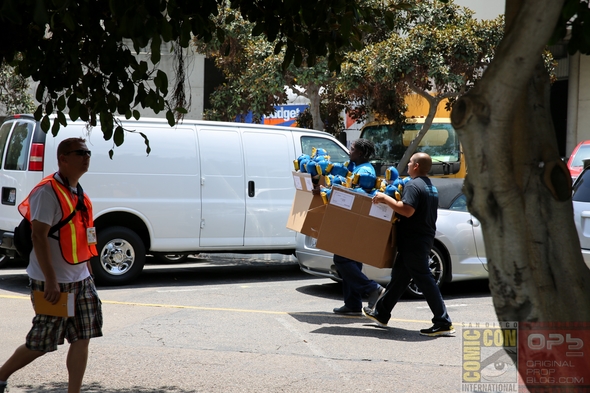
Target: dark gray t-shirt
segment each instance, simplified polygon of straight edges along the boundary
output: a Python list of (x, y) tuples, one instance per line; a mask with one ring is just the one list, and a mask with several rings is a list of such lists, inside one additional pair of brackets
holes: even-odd
[(397, 243), (398, 249), (402, 251), (408, 248), (428, 244), (432, 245), (436, 230), (436, 225), (438, 202), (438, 191), (428, 177), (418, 177), (413, 179), (405, 185), (402, 194), (402, 202), (413, 207), (415, 211), (411, 217), (398, 216), (400, 219), (397, 225)]

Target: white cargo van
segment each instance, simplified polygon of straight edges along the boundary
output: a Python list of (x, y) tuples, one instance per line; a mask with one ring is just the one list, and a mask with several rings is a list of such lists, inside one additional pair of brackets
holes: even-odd
[[(0, 127), (0, 254), (14, 256), (13, 231), (22, 218), (16, 208), (43, 177), (57, 171), (56, 149), (60, 141), (69, 137), (84, 137), (92, 154), (90, 169), (81, 179), (80, 183), (93, 201), (99, 256), (91, 262), (97, 281), (106, 284), (126, 284), (143, 270), (146, 254), (161, 256), (204, 252), (261, 253), (295, 253), (296, 233), (285, 228), (295, 190), (292, 176), (293, 160), (303, 153), (310, 154), (312, 147), (326, 148), (335, 163), (348, 160), (346, 148), (326, 132), (285, 127), (187, 120), (172, 128), (162, 119), (122, 120), (124, 128), (135, 132), (126, 132), (124, 145), (115, 148), (112, 141), (105, 141), (99, 127), (88, 131), (84, 122), (73, 122), (60, 130), (58, 136), (46, 135), (31, 115), (7, 117)], [(151, 152), (147, 155), (145, 142), (140, 132), (148, 136)], [(114, 148), (114, 156), (110, 160), (108, 152)]]

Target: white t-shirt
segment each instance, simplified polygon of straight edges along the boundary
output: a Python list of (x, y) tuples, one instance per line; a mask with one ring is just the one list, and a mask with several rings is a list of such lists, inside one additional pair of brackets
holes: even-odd
[[(61, 207), (51, 183), (46, 183), (31, 195), (29, 200), (30, 210), (30, 221), (36, 220), (54, 227), (62, 218), (62, 214)], [(60, 248), (58, 240), (48, 237), (50, 249), (51, 261), (58, 283), (70, 283), (80, 281), (88, 277), (90, 274), (86, 263), (82, 263), (74, 265), (67, 263), (63, 257)], [(33, 280), (45, 281), (45, 279), (34, 250), (30, 253), (30, 260), (27, 269), (27, 273)], [(59, 237), (59, 231), (53, 235)], [(76, 190), (72, 188), (72, 192), (75, 194)]]

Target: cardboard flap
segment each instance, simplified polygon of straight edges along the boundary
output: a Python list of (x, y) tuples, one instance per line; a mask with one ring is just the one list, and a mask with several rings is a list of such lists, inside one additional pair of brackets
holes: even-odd
[(313, 184), (312, 179), (310, 174), (306, 173), (302, 173), (293, 171), (292, 173), (293, 175), (294, 185), (297, 191), (303, 191), (311, 193), (313, 189)]

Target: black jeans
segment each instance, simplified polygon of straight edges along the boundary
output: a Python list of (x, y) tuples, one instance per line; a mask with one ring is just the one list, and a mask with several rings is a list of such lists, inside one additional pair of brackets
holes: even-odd
[(372, 280), (368, 279), (362, 271), (362, 263), (337, 255), (334, 255), (333, 260), (338, 271), (343, 281), (342, 283), (344, 300), (345, 305), (352, 310), (360, 311), (362, 308), (362, 296), (374, 292), (380, 287), (379, 284)]
[(375, 311), (380, 320), (389, 320), (392, 310), (405, 291), (412, 278), (415, 283), (423, 294), (430, 308), (434, 315), (432, 319), (433, 324), (440, 325), (446, 325), (451, 324), (451, 320), (448, 314), (439, 289), (429, 269), (429, 255), (431, 248), (431, 244), (425, 243), (421, 246), (399, 251), (396, 260), (392, 269), (392, 276), (391, 280), (387, 286), (384, 294), (376, 304)]

